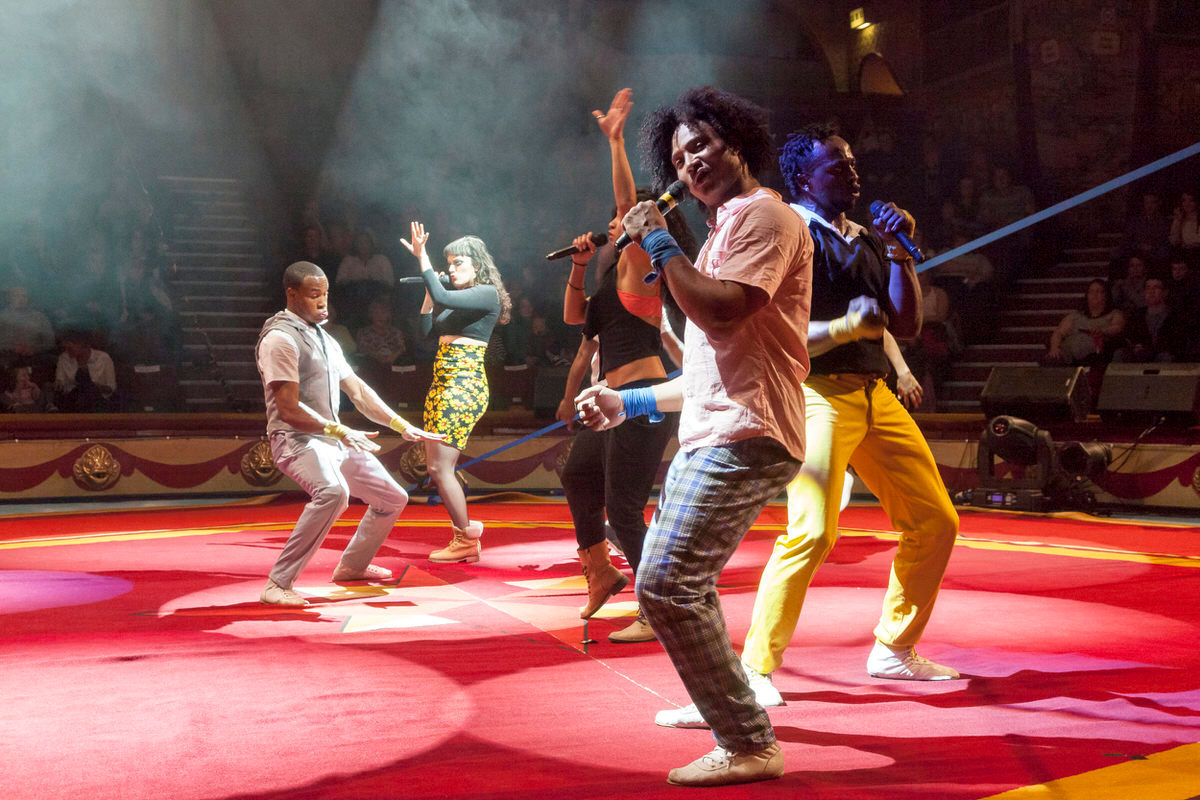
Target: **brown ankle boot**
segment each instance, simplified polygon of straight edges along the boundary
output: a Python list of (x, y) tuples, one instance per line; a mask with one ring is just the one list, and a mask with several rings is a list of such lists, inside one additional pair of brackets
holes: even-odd
[(469, 538), (466, 530), (451, 526), (455, 536), (445, 548), (432, 552), (429, 557), (430, 562), (442, 563), (479, 562), (481, 554), (481, 545), (478, 538)]
[(588, 605), (580, 612), (580, 617), (586, 619), (595, 614), (608, 599), (623, 589), (630, 581), (611, 563), (607, 541), (602, 541), (586, 549), (578, 549), (582, 570), (587, 582), (588, 594)]

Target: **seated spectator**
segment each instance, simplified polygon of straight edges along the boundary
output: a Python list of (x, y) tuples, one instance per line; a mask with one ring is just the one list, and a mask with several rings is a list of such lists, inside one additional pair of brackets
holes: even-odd
[(1113, 360), (1117, 362), (1171, 362), (1179, 360), (1186, 346), (1186, 327), (1180, 315), (1172, 312), (1167, 302), (1167, 291), (1164, 280), (1158, 277), (1151, 277), (1145, 280), (1145, 307), (1134, 311), (1129, 315), (1125, 333), (1126, 344), (1114, 353)]
[(357, 345), (354, 335), (348, 327), (338, 321), (336, 310), (333, 304), (327, 304), (328, 317), (323, 327), (324, 331), (328, 334), (338, 343), (347, 359), (352, 364), (358, 364)]
[[(922, 385), (925, 403), (918, 394), (916, 401), (922, 411), (933, 411), (938, 393), (949, 376), (952, 360), (962, 349), (952, 300), (947, 292), (933, 283), (930, 270), (918, 273), (924, 320), (919, 337), (896, 348), (898, 355), (902, 353), (917, 381)], [(897, 392), (910, 408), (916, 407), (908, 402), (902, 382), (897, 381)], [(904, 372), (891, 352), (887, 354), (898, 375)]]
[(0, 313), (0, 362), (6, 365), (13, 364), (32, 365), (36, 362), (51, 363), (55, 349), (55, 339), (53, 327), (48, 317), (40, 310), (30, 307), (28, 290), (22, 286), (14, 286), (7, 291), (7, 305)]
[(1184, 253), (1176, 252), (1170, 259), (1170, 274), (1166, 284), (1169, 305), (1183, 314), (1183, 319), (1194, 319), (1200, 308), (1200, 278)]
[(530, 329), (530, 340), (528, 357), (529, 363), (548, 366), (569, 366), (574, 355), (549, 326), (545, 317), (540, 315), (532, 317)]
[(1119, 258), (1137, 255), (1145, 260), (1160, 261), (1165, 260), (1169, 251), (1172, 221), (1163, 211), (1161, 198), (1155, 191), (1142, 192), (1139, 212), (1127, 219), (1123, 239), (1118, 251)]
[(61, 306), (56, 310), (55, 323), (56, 328), (90, 332), (99, 340), (107, 340), (119, 319), (121, 304), (118, 280), (110, 267), (107, 246), (103, 236), (96, 231), (88, 236), (83, 259), (83, 267), (63, 290)]
[(355, 235), (353, 249), (340, 262), (334, 282), (334, 292), (342, 308), (348, 325), (353, 329), (367, 323), (363, 310), (373, 298), (386, 291), (390, 294), (395, 282), (392, 263), (385, 256), (377, 251), (374, 237), (371, 232), (364, 230)]
[(1100, 279), (1094, 279), (1089, 283), (1082, 308), (1067, 314), (1052, 334), (1045, 363), (1054, 364), (1095, 366), (1109, 363), (1116, 345), (1120, 342), (1125, 326), (1125, 318), (1120, 310), (1113, 308), (1107, 283)]
[[(979, 196), (979, 219), (985, 230), (994, 231), (1019, 220), (1035, 211), (1034, 196), (1028, 187), (1013, 183), (1010, 169), (1001, 165), (992, 166), (992, 182)], [(990, 246), (990, 253), (1000, 285), (1006, 285), (1010, 278), (1020, 277), (1026, 272), (1032, 250), (1031, 232), (1027, 229), (1002, 238)]]
[(119, 280), (120, 314), (114, 337), (114, 347), (121, 361), (136, 364), (163, 364), (178, 365), (182, 344), (182, 330), (173, 308), (166, 284), (157, 271), (148, 270), (145, 257), (135, 256), (126, 265)]
[(358, 353), (364, 361), (368, 361), (378, 366), (389, 366), (397, 364), (412, 364), (413, 359), (404, 333), (392, 324), (391, 297), (383, 296), (370, 301), (367, 310), (369, 324), (359, 329), (355, 339)]
[(61, 336), (62, 351), (57, 362), (55, 381), (56, 406), (60, 411), (76, 413), (106, 412), (115, 410), (116, 375), (113, 360), (108, 354), (91, 346), (87, 335), (77, 331), (66, 331)]
[(39, 413), (45, 410), (45, 396), (32, 377), (32, 368), (27, 366), (10, 367), (5, 376), (5, 384), (0, 400), (0, 405), (6, 413)]
[(1112, 294), (1114, 306), (1127, 314), (1139, 311), (1146, 306), (1145, 288), (1147, 271), (1146, 262), (1141, 255), (1131, 255), (1126, 259), (1122, 277), (1112, 283)]
[[(977, 249), (944, 262), (934, 269), (921, 272), (921, 276), (929, 275), (933, 285), (946, 291), (955, 314), (961, 321), (960, 333), (966, 334), (971, 342), (983, 341), (994, 327), (994, 321), (998, 314), (993, 265), (982, 249)], [(959, 247), (969, 242), (965, 232), (956, 229), (950, 241), (950, 249)]]
[(1183, 191), (1172, 215), (1169, 238), (1172, 248), (1182, 251), (1189, 264), (1195, 267), (1200, 259), (1200, 221), (1195, 194), (1190, 191)]

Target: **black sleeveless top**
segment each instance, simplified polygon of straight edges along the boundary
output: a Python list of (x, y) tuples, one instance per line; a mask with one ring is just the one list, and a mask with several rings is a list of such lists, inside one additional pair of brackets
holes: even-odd
[(629, 312), (621, 302), (617, 289), (617, 278), (618, 270), (614, 267), (604, 274), (597, 290), (588, 300), (583, 335), (589, 338), (599, 335), (600, 371), (603, 375), (614, 369), (648, 356), (658, 356), (661, 344), (659, 329)]

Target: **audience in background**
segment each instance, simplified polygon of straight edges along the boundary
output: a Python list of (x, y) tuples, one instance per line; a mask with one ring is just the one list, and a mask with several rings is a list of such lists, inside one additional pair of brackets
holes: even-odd
[(0, 394), (0, 409), (7, 413), (38, 413), (46, 410), (45, 395), (32, 376), (32, 368), (28, 366), (18, 366), (5, 369), (3, 390)]
[(1167, 291), (1165, 281), (1157, 276), (1145, 279), (1145, 306), (1130, 312), (1124, 334), (1125, 342), (1112, 356), (1115, 362), (1171, 362), (1179, 360), (1185, 350), (1187, 330), (1182, 315), (1172, 311), (1167, 302)]
[(1089, 283), (1082, 308), (1068, 313), (1052, 334), (1045, 362), (1049, 364), (1096, 366), (1108, 363), (1125, 330), (1125, 318), (1121, 311), (1113, 307), (1108, 286), (1104, 280), (1094, 279)]
[(413, 360), (410, 348), (404, 333), (392, 324), (391, 298), (384, 294), (369, 302), (367, 309), (368, 324), (359, 329), (355, 338), (357, 352), (363, 362), (368, 360), (378, 367), (388, 367), (399, 364), (411, 364)]
[(1140, 211), (1127, 219), (1124, 233), (1117, 255), (1119, 259), (1134, 255), (1150, 261), (1160, 261), (1167, 258), (1171, 236), (1172, 220), (1164, 213), (1161, 197), (1154, 191), (1146, 191), (1141, 194)]
[(1187, 260), (1194, 268), (1200, 266), (1200, 221), (1195, 193), (1191, 191), (1183, 191), (1180, 196), (1179, 202), (1173, 211), (1169, 237), (1171, 246), (1181, 251)]
[(65, 331), (61, 337), (62, 351), (58, 359), (55, 377), (55, 405), (60, 411), (76, 413), (111, 412), (118, 409), (115, 395), (117, 387), (114, 362), (107, 353), (92, 347), (88, 335), (78, 331)]
[(1126, 258), (1122, 277), (1112, 283), (1112, 291), (1113, 305), (1126, 314), (1134, 313), (1146, 306), (1145, 288), (1147, 277), (1147, 266), (1145, 258), (1140, 255), (1131, 255)]
[(7, 293), (7, 304), (0, 314), (0, 365), (6, 367), (19, 364), (32, 366), (37, 362), (41, 363), (52, 362), (56, 343), (53, 326), (45, 313), (30, 306), (29, 292), (22, 286), (12, 286)]
[(1184, 252), (1178, 252), (1172, 255), (1169, 265), (1169, 277), (1165, 284), (1168, 295), (1168, 301), (1172, 308), (1181, 312), (1185, 319), (1195, 320), (1200, 309), (1200, 277)]

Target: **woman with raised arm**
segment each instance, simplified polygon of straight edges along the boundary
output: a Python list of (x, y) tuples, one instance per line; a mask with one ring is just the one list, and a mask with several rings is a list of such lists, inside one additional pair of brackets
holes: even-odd
[(429, 431), (445, 434), (444, 440), (425, 442), (427, 470), (437, 486), (452, 523), (453, 536), (448, 546), (430, 554), (429, 559), (437, 563), (476, 562), (480, 560), (483, 524), (468, 519), (465, 495), (454, 474), (458, 458), (473, 428), (488, 406), (489, 392), (483, 358), (496, 322), (507, 323), (512, 305), (493, 260), (482, 239), (469, 235), (452, 241), (444, 249), (451, 286), (443, 286), (430, 261), (426, 247), (429, 236), (420, 222), (411, 222), (411, 240), (401, 239), (402, 244), (419, 260), (427, 291), (422, 308), (422, 331), (427, 335), (437, 335), (439, 342), (434, 364), (433, 381), (424, 405), (424, 424)]
[[(605, 535), (605, 515), (631, 568), (636, 575), (646, 530), (644, 511), (666, 447), (677, 431), (678, 412), (638, 417), (610, 430), (578, 429), (561, 479), (574, 522), (582, 570), (587, 580), (588, 601), (580, 616), (589, 619), (605, 602), (628, 584), (628, 579), (611, 562)], [(564, 295), (564, 322), (584, 325), (583, 340), (556, 416), (573, 427), (575, 393), (598, 339), (600, 375), (612, 389), (649, 386), (668, 380), (659, 353), (664, 344), (677, 364), (682, 361), (678, 341), (663, 323), (662, 282), (647, 284), (643, 279), (651, 269), (650, 259), (637, 244), (622, 250), (615, 265), (599, 274), (596, 291), (589, 298), (584, 291), (585, 269), (596, 248), (589, 233), (576, 238), (571, 274)], [(624, 147), (623, 128), (632, 105), (630, 89), (618, 91), (607, 113), (591, 112), (610, 143), (615, 210), (607, 232), (614, 241), (623, 231), (620, 220), (639, 199), (649, 199), (651, 195), (639, 198)], [(608, 636), (615, 643), (654, 640), (655, 635), (640, 612), (631, 625)], [(695, 254), (695, 244), (681, 215), (676, 211), (666, 216), (676, 239)]]

